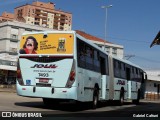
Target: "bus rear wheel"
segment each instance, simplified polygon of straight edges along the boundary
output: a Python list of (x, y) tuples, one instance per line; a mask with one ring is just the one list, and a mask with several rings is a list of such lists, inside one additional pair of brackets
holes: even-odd
[(137, 99), (136, 100), (132, 100), (132, 103), (138, 105), (140, 102), (140, 89), (138, 92)]
[(54, 105), (54, 106), (58, 104), (58, 101), (53, 99), (45, 98), (43, 98), (43, 102), (45, 106), (49, 107), (53, 105)]
[(43, 102), (45, 106), (49, 106), (51, 101), (49, 101), (51, 100), (47, 98), (43, 98)]

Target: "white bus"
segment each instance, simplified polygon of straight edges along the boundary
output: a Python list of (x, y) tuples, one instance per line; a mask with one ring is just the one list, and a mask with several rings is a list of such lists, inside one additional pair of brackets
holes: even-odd
[(133, 102), (138, 103), (140, 98), (140, 93), (143, 97), (144, 90), (145, 72), (138, 66), (128, 61), (114, 57), (109, 55), (100, 48), (75, 32), (76, 31), (47, 31), (45, 32), (38, 32), (24, 33), (20, 42), (19, 58), (18, 62), (17, 73), (17, 94), (21, 96), (36, 97), (43, 99), (44, 104), (48, 105), (50, 104), (54, 104), (61, 101), (66, 101), (71, 100), (83, 102), (91, 102), (93, 108), (96, 108), (99, 101), (114, 100), (118, 100), (120, 104), (123, 104), (124, 100), (133, 100)]

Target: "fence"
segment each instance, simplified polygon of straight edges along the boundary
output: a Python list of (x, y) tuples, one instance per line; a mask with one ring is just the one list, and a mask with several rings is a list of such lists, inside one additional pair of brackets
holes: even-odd
[(148, 100), (160, 100), (160, 94), (155, 92), (148, 92), (146, 93), (145, 94), (145, 99)]
[(15, 84), (11, 85), (4, 85), (0, 84), (0, 89), (3, 88), (16, 89), (16, 85)]

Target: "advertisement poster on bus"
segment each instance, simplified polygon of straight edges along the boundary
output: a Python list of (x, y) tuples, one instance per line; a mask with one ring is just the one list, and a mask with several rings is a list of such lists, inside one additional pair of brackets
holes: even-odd
[(48, 35), (40, 34), (34, 34), (26, 35), (22, 36), (22, 38), (20, 42), (20, 48), (19, 53), (22, 54), (73, 54), (73, 50), (74, 38), (73, 34), (60, 34), (56, 33), (58, 34), (46, 34)]

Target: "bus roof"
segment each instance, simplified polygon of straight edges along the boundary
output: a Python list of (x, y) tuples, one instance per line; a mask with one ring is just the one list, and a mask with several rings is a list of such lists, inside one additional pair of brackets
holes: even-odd
[(135, 64), (128, 60), (122, 59), (115, 56), (112, 56), (112, 58), (113, 58), (120, 61), (130, 65), (138, 68), (143, 69), (141, 67)]

